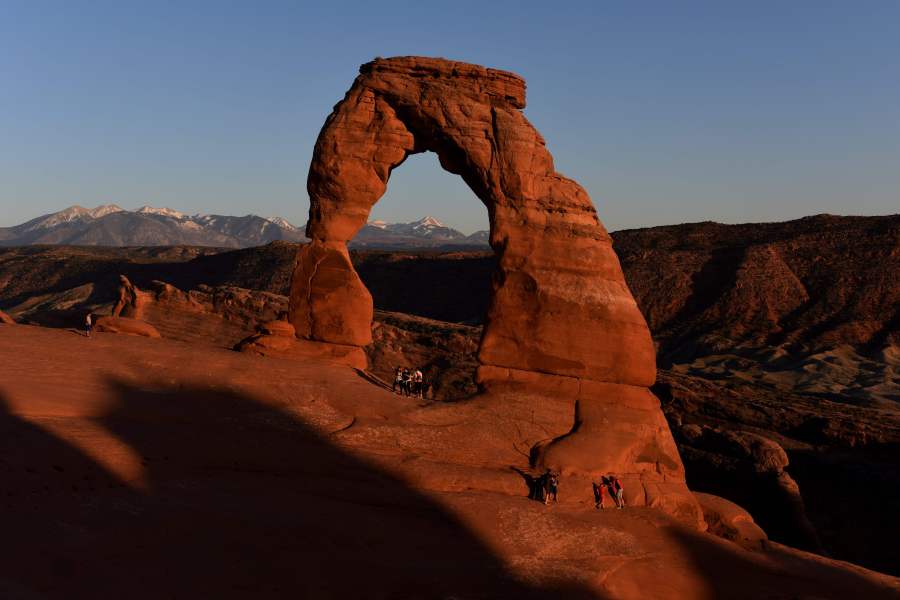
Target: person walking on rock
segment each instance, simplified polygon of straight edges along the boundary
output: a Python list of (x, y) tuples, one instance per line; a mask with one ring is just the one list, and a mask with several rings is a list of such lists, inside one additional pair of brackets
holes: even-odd
[(547, 491), (549, 468), (547, 471), (534, 479), (534, 486), (532, 495), (533, 499), (543, 502), (545, 501)]
[(558, 475), (553, 473), (549, 469), (545, 475), (546, 481), (545, 505), (549, 505), (551, 498), (551, 496), (554, 503), (558, 502)]
[(603, 490), (606, 484), (605, 481), (605, 476), (600, 483), (592, 482), (592, 487), (594, 496), (595, 504), (595, 509), (604, 509), (604, 492)]
[(86, 337), (90, 338), (92, 330), (93, 323), (91, 313), (88, 313), (85, 318), (84, 326)]
[(608, 495), (612, 498), (615, 505), (618, 509), (619, 505), (617, 498), (615, 490), (612, 482), (611, 475), (602, 477), (602, 484), (608, 493)]
[(402, 368), (398, 365), (395, 370), (395, 375), (394, 380), (392, 386), (392, 392), (398, 392), (399, 387), (399, 392), (402, 396)]
[(424, 398), (423, 389), (423, 372), (417, 368), (413, 376), (414, 384), (414, 391), (415, 395), (419, 397)]
[(401, 389), (401, 394), (405, 394), (408, 398), (410, 396), (411, 384), (411, 374), (409, 368), (403, 368), (402, 374)]
[(624, 489), (619, 479), (614, 475), (610, 475), (609, 479), (617, 508), (622, 510), (625, 506), (624, 495)]

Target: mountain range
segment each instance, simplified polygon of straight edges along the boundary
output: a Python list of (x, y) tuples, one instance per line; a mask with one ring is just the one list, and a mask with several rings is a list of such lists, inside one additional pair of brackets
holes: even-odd
[[(147, 206), (131, 211), (110, 204), (91, 208), (72, 206), (61, 211), (41, 216), (19, 225), (0, 228), (0, 246), (47, 245), (110, 246), (170, 246), (181, 245), (241, 248), (263, 245), (277, 240), (299, 242), (307, 240), (304, 227), (297, 227), (280, 217), (265, 218), (256, 215), (236, 216), (196, 214), (188, 215), (173, 209)], [(487, 246), (487, 231), (480, 231), (468, 236), (445, 225), (435, 218), (429, 216), (410, 223), (391, 223), (373, 221), (364, 226), (350, 245), (354, 247), (380, 249), (407, 249), (452, 246)]]

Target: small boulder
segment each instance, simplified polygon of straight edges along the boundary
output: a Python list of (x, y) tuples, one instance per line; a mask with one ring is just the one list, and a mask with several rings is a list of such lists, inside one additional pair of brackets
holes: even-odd
[(286, 321), (278, 320), (269, 321), (258, 326), (259, 332), (265, 335), (269, 335), (279, 337), (296, 338), (294, 325)]
[(704, 519), (708, 526), (708, 532), (733, 542), (745, 548), (752, 550), (759, 550), (768, 538), (766, 533), (755, 523), (751, 515), (745, 510), (736, 504), (718, 496), (696, 492), (692, 492), (703, 512)]
[(363, 370), (367, 368), (367, 358), (364, 351), (357, 346), (335, 344), (299, 339), (282, 335), (257, 334), (243, 340), (234, 346), (234, 350), (244, 353), (303, 361), (310, 360), (318, 360), (347, 365), (357, 369)]

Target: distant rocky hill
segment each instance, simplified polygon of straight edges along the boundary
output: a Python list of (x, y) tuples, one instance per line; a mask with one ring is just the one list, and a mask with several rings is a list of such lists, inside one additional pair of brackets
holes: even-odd
[[(789, 354), (827, 350), (844, 345), (875, 353), (900, 341), (900, 215), (876, 217), (842, 217), (823, 215), (780, 223), (730, 225), (698, 223), (613, 232), (614, 243), (630, 287), (659, 344), (659, 358), (663, 364), (684, 363), (725, 348), (764, 349), (776, 347)], [(113, 249), (95, 248), (10, 248), (0, 251), (0, 308), (18, 298), (101, 279), (105, 273), (122, 270), (139, 283), (150, 277), (170, 280), (181, 287), (197, 284), (232, 285), (280, 293), (286, 292), (296, 245), (282, 243), (226, 253), (227, 248), (193, 247)], [(362, 247), (352, 254), (362, 277), (372, 291), (378, 308), (444, 320), (479, 323), (486, 310), (493, 255), (490, 250), (438, 252), (428, 247), (389, 252)], [(400, 227), (377, 223), (365, 229), (404, 231)]]
[(778, 346), (787, 350), (832, 348), (844, 344), (876, 349), (900, 342), (900, 215), (865, 217), (818, 215), (788, 222), (724, 225), (710, 222), (620, 231), (613, 234), (616, 249), (625, 270), (628, 283), (661, 346), (661, 357), (668, 362), (680, 362), (725, 346), (763, 347)]
[[(224, 248), (243, 248), (259, 246), (275, 241), (306, 241), (304, 228), (296, 227), (281, 217), (264, 218), (259, 216), (188, 215), (172, 209), (146, 206), (131, 212), (115, 205), (103, 205), (92, 209), (76, 206), (36, 218), (17, 226), (0, 228), (0, 246), (49, 245), (93, 246), (204, 246)], [(477, 232), (469, 236), (446, 226), (431, 216), (413, 222), (391, 224), (375, 220), (364, 227), (350, 245), (365, 248), (397, 249), (451, 246), (487, 246), (486, 232)]]
[(17, 226), (0, 228), (0, 246), (38, 245), (119, 246), (163, 246), (188, 245), (236, 248), (261, 245), (277, 240), (301, 241), (305, 239), (303, 232), (281, 219), (267, 219), (253, 215), (239, 217), (219, 215), (187, 215), (171, 209), (145, 206), (134, 211), (125, 210), (115, 205), (105, 205), (91, 209), (73, 206), (58, 212), (36, 218)]

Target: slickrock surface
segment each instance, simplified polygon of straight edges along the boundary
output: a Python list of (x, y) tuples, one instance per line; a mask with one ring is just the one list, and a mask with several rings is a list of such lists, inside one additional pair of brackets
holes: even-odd
[(553, 469), (583, 482), (607, 472), (619, 473), (636, 503), (660, 507), (702, 528), (701, 510), (684, 484), (684, 470), (657, 399), (647, 389), (655, 380), (655, 356), (649, 330), (628, 289), (616, 255), (586, 191), (557, 172), (543, 139), (525, 117), (525, 82), (515, 74), (474, 65), (425, 57), (398, 57), (365, 63), (349, 91), (329, 116), (316, 143), (307, 183), (310, 196), (309, 243), (300, 249), (292, 276), (289, 319), (301, 339), (334, 344), (364, 346), (371, 343), (372, 297), (354, 269), (346, 245), (366, 223), (372, 207), (385, 192), (391, 171), (413, 153), (436, 152), (443, 168), (462, 177), (487, 208), (491, 226), (490, 244), (498, 256), (479, 353), (478, 383), (492, 398), (510, 402), (524, 394), (568, 399), (560, 409), (571, 418), (570, 429), (555, 439), (543, 440), (529, 451), (536, 467)]
[(739, 506), (723, 498), (709, 494), (694, 492), (703, 510), (704, 517), (708, 525), (708, 532), (732, 541), (748, 549), (754, 550), (765, 547), (766, 534), (753, 520), (752, 516), (745, 510)]
[(99, 332), (114, 333), (118, 333), (153, 338), (161, 338), (160, 333), (150, 324), (136, 319), (125, 317), (119, 317), (105, 316), (100, 317), (96, 320), (94, 329)]
[[(401, 398), (371, 384), (348, 367), (256, 357), (196, 344), (97, 333), (92, 340), (65, 330), (20, 326), (0, 331), (0, 468), (3, 472), (0, 523), (6, 552), (0, 566), (0, 596), (55, 598), (147, 598), (176, 597), (252, 598), (589, 598), (593, 599), (684, 598), (896, 598), (899, 580), (765, 541), (753, 552), (715, 536), (684, 526), (652, 508), (595, 511), (590, 487), (561, 486), (561, 504), (548, 506), (529, 500), (523, 479), (509, 467), (527, 469), (530, 444), (569, 425), (545, 399), (497, 403), (486, 397), (456, 404), (434, 404)], [(740, 531), (741, 515), (718, 508), (725, 526)]]

